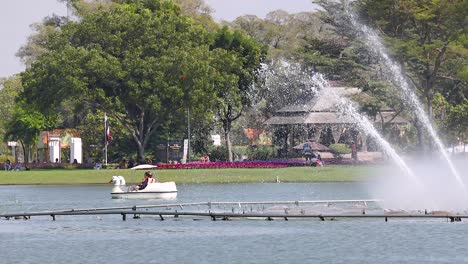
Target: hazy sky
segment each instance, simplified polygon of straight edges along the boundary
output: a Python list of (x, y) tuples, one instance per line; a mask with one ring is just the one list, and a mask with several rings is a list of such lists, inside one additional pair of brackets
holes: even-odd
[[(32, 32), (30, 25), (36, 22), (40, 22), (44, 17), (54, 14), (61, 15), (67, 15), (66, 6), (56, 0), (2, 0), (0, 3), (0, 77), (7, 77), (20, 72), (24, 70), (24, 66), (15, 55), (19, 48), (26, 42), (27, 38)], [(216, 12), (212, 15), (218, 20), (222, 19), (230, 21), (241, 15), (248, 14), (253, 14), (263, 18), (268, 12), (279, 9), (285, 10), (291, 13), (313, 10), (314, 5), (308, 0), (205, 0)]]

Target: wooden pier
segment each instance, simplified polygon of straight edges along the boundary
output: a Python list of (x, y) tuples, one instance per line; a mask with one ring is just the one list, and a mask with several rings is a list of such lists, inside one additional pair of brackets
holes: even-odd
[[(195, 203), (165, 204), (133, 206), (79, 209), (35, 212), (12, 213), (0, 214), (0, 218), (9, 219), (23, 219), (27, 220), (33, 217), (51, 217), (54, 222), (57, 216), (75, 216), (98, 215), (116, 215), (121, 216), (122, 220), (126, 221), (128, 216), (133, 216), (133, 219), (138, 219), (142, 216), (155, 216), (162, 221), (169, 217), (174, 218), (184, 217), (187, 218), (198, 218), (203, 217), (214, 221), (221, 220), (246, 219), (281, 220), (287, 221), (291, 219), (317, 219), (321, 221), (343, 219), (361, 219), (380, 218), (387, 222), (390, 219), (446, 219), (451, 222), (459, 222), (464, 218), (468, 218), (468, 214), (453, 214), (449, 212), (428, 213), (427, 211), (415, 213), (411, 212), (407, 213), (403, 212), (391, 213), (367, 213), (364, 208), (358, 213), (307, 213), (303, 210), (291, 214), (288, 209), (281, 212), (256, 212), (250, 211), (234, 212), (234, 207), (230, 212), (226, 211), (221, 212), (211, 211), (212, 206), (236, 206), (238, 207), (256, 205), (290, 205), (294, 206), (316, 204), (331, 204), (354, 203), (367, 205), (372, 202), (377, 202), (380, 200), (318, 200), (316, 201), (276, 201), (254, 202), (211, 202)], [(208, 211), (184, 211), (184, 207), (207, 206)], [(165, 208), (165, 211), (149, 211), (148, 208)], [(178, 208), (178, 210), (169, 210), (167, 209)]]

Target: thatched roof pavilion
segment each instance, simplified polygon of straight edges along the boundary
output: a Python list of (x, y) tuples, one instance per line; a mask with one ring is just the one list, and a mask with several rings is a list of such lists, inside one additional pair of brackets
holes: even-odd
[[(330, 87), (323, 90), (316, 94), (313, 99), (304, 104), (292, 105), (286, 106), (280, 109), (269, 119), (264, 123), (277, 128), (282, 127), (286, 134), (285, 143), (289, 144), (285, 149), (295, 145), (296, 140), (301, 142), (311, 140), (327, 145), (334, 143), (339, 143), (359, 142), (360, 150), (367, 151), (367, 137), (364, 132), (360, 130), (355, 121), (351, 116), (343, 114), (336, 108), (341, 97), (346, 97), (356, 105), (355, 108), (358, 109), (357, 101), (371, 98), (369, 95), (354, 87)], [(409, 122), (397, 114), (393, 109), (388, 108), (381, 109), (378, 118), (370, 117), (366, 117), (377, 126), (383, 122), (398, 125), (405, 125)]]

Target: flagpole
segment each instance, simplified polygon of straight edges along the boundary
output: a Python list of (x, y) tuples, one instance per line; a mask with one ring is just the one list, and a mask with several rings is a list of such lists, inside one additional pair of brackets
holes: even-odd
[(105, 147), (105, 165), (107, 166), (108, 161), (107, 160), (107, 140), (106, 138)]

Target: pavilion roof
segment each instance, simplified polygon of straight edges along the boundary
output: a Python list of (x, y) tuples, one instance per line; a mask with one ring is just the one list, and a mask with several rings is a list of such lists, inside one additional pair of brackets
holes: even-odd
[[(344, 97), (351, 99), (352, 103), (357, 98), (367, 99), (372, 97), (355, 87), (331, 87), (322, 90), (312, 99), (308, 103), (304, 104), (292, 105), (284, 107), (277, 111), (275, 116), (266, 121), (266, 124), (270, 125), (293, 124), (350, 124), (357, 123), (349, 116), (340, 114), (337, 110), (336, 106), (339, 102), (339, 98)], [(404, 124), (409, 123), (405, 119), (399, 116), (392, 118), (395, 113), (392, 109), (387, 107), (381, 110), (382, 117), (385, 122), (398, 123)], [(371, 121), (379, 122), (382, 120), (371, 120), (374, 118), (367, 118)]]

